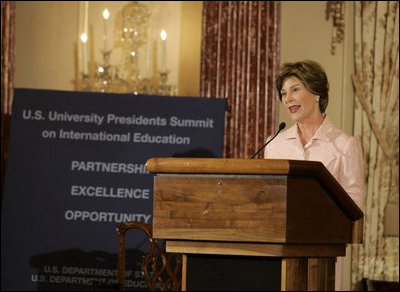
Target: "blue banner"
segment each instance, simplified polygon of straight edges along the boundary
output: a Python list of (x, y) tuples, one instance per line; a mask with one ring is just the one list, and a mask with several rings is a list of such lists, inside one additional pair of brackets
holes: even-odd
[[(146, 171), (145, 162), (152, 157), (221, 157), (223, 142), (226, 99), (220, 99), (92, 93), (23, 89), (16, 89), (14, 100), (1, 219), (1, 290), (86, 290), (89, 280), (95, 279), (103, 283), (116, 283), (118, 241), (115, 227), (117, 222), (136, 221), (152, 223), (153, 176)], [(136, 233), (128, 244), (137, 246), (131, 257), (137, 257), (137, 262), (126, 273), (132, 276), (126, 287), (135, 290), (144, 290), (145, 284), (141, 276), (141, 250), (146, 249), (147, 243), (143, 234)]]

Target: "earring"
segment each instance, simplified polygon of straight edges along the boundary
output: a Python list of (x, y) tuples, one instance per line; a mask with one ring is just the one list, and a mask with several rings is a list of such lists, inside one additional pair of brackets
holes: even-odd
[(319, 102), (320, 97), (318, 96), (316, 96), (315, 101), (318, 102)]

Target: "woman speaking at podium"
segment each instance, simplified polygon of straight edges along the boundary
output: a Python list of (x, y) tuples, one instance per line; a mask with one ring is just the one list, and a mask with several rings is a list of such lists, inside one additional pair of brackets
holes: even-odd
[[(290, 128), (280, 134), (268, 144), (264, 152), (264, 158), (321, 161), (361, 210), (364, 210), (365, 194), (365, 187), (362, 149), (358, 140), (335, 126), (325, 113), (329, 98), (329, 85), (326, 73), (318, 63), (308, 60), (299, 62), (283, 64), (276, 77), (276, 87), (281, 101), (295, 124)], [(341, 269), (343, 258), (338, 256), (335, 275), (335, 290), (341, 290)]]

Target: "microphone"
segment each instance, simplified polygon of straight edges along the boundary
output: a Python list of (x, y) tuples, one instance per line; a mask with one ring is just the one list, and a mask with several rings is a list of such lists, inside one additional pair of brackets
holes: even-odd
[(284, 129), (286, 127), (286, 123), (285, 122), (281, 122), (279, 125), (279, 128), (275, 135), (260, 148), (250, 159), (252, 159), (256, 156), (278, 135), (280, 131)]

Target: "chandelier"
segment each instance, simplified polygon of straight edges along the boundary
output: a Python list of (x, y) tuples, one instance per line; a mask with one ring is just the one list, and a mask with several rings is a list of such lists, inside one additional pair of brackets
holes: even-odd
[(177, 89), (175, 85), (168, 84), (168, 75), (169, 71), (166, 66), (166, 42), (167, 34), (163, 29), (160, 34), (161, 42), (160, 48), (161, 62), (160, 71), (145, 76), (141, 73), (139, 63), (143, 49), (147, 50), (148, 67), (152, 65), (155, 55), (151, 45), (151, 31), (149, 27), (150, 15), (147, 6), (136, 1), (131, 1), (122, 8), (115, 16), (114, 28), (116, 40), (112, 47), (119, 47), (122, 51), (121, 63), (117, 65), (110, 64), (110, 57), (113, 51), (109, 45), (109, 36), (108, 25), (109, 13), (106, 8), (103, 12), (103, 48), (101, 49), (102, 61), (95, 64), (92, 76), (89, 75), (89, 71), (87, 67), (86, 50), (87, 35), (81, 34), (82, 50), (82, 61), (83, 65), (81, 75), (81, 90), (86, 91), (123, 93), (157, 95), (177, 95)]

